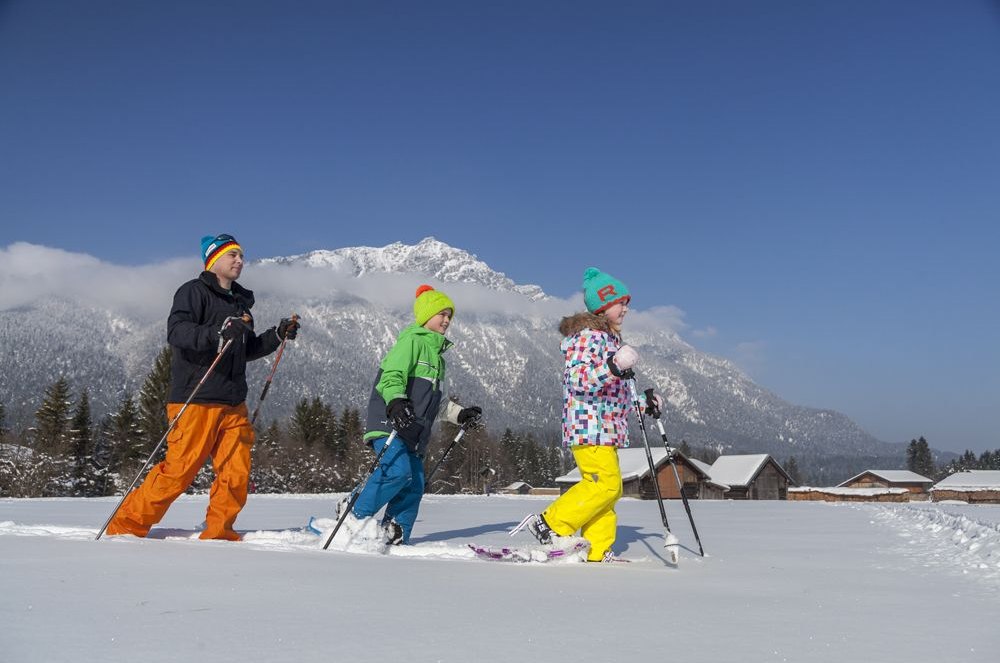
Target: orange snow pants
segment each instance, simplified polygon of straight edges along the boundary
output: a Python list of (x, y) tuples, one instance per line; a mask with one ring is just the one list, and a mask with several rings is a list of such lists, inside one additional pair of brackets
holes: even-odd
[[(141, 486), (129, 495), (108, 527), (107, 534), (131, 534), (142, 537), (147, 535), (151, 527), (162, 519), (172, 502), (187, 489), (206, 460), (211, 457), (216, 477), (211, 488), (205, 528), (200, 535), (201, 539), (240, 540), (240, 536), (232, 526), (246, 502), (254, 434), (248, 418), (246, 405), (190, 404), (168, 436), (165, 460), (151, 469)], [(183, 405), (167, 404), (167, 417), (171, 422)]]
[(579, 445), (571, 447), (574, 458), (581, 473), (581, 480), (552, 503), (543, 513), (545, 520), (556, 534), (568, 537), (580, 529), (582, 536), (590, 542), (588, 561), (601, 561), (605, 553), (610, 550), (616, 538), (617, 517), (614, 506), (622, 494), (622, 479), (616, 447)]

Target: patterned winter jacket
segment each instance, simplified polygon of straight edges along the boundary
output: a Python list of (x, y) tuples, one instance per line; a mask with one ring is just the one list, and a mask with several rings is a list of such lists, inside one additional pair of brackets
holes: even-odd
[(621, 338), (613, 332), (605, 318), (589, 313), (581, 313), (562, 319), (559, 329), (564, 337), (561, 346), (565, 359), (563, 386), (564, 401), (563, 420), (563, 442), (566, 447), (580, 445), (629, 446), (627, 417), (632, 406), (632, 392), (629, 383), (614, 376), (607, 365), (608, 356), (622, 345)]

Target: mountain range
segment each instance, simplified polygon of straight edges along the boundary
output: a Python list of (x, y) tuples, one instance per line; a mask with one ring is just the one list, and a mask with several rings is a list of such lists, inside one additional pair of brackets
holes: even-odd
[[(264, 407), (264, 419), (288, 416), (300, 399), (319, 397), (337, 409), (365, 404), (378, 363), (400, 329), (412, 321), (411, 304), (416, 285), (426, 282), (446, 290), (456, 302), (457, 311), (449, 336), (456, 344), (448, 353), (447, 391), (466, 404), (481, 404), (489, 428), (531, 430), (543, 439), (559, 439), (562, 361), (557, 326), (561, 317), (582, 308), (582, 299), (549, 297), (539, 286), (516, 283), (467, 252), (428, 237), (415, 245), (395, 243), (381, 248), (355, 247), (263, 259), (250, 264), (240, 280), (256, 292), (255, 318), (260, 329), (295, 311), (302, 317), (302, 332), (286, 351)], [(626, 321), (625, 338), (640, 353), (640, 388), (654, 386), (668, 401), (664, 422), (670, 439), (724, 452), (771, 453), (777, 457), (874, 456), (903, 458), (903, 445), (880, 442), (840, 412), (794, 405), (756, 384), (732, 362), (699, 351), (657, 320), (655, 312), (634, 311)], [(9, 427), (28, 427), (47, 387), (63, 374), (76, 392), (87, 386), (96, 416), (114, 410), (124, 394), (137, 390), (165, 342), (165, 321), (171, 290), (162, 292), (163, 318), (152, 320), (110, 304), (52, 295), (0, 312), (0, 399), (6, 405)], [(271, 359), (251, 364), (249, 405), (253, 409)]]

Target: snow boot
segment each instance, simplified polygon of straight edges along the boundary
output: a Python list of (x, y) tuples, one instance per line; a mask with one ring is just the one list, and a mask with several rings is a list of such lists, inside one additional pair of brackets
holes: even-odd
[(541, 514), (529, 514), (522, 522), (510, 532), (512, 535), (527, 527), (528, 531), (533, 535), (540, 544), (545, 545), (552, 545), (555, 540), (562, 538), (551, 529)]
[(403, 542), (404, 534), (401, 525), (394, 519), (390, 519), (382, 522), (382, 527), (385, 533), (386, 543), (390, 545), (401, 545)]

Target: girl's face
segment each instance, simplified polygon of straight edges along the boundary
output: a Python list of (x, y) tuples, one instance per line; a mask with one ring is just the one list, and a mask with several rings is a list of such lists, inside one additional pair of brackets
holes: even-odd
[(424, 325), (425, 328), (440, 334), (445, 335), (450, 324), (453, 312), (450, 308), (448, 308), (443, 310), (428, 320)]
[(602, 313), (611, 324), (613, 329), (620, 330), (625, 316), (629, 309), (629, 299), (622, 299), (609, 307)]

